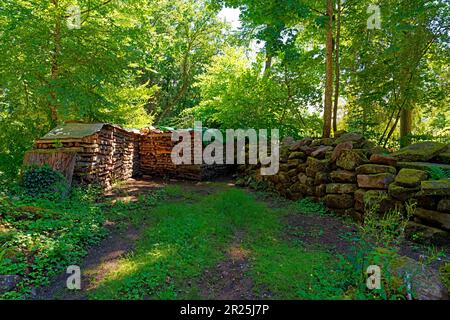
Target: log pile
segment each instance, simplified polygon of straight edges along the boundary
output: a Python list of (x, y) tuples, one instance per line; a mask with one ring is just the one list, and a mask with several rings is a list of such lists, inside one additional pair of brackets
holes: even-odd
[[(48, 152), (76, 152), (77, 156), (76, 162), (73, 170), (73, 181), (76, 183), (81, 183), (85, 184), (96, 183), (105, 188), (110, 188), (114, 181), (125, 180), (139, 174), (139, 135), (125, 130), (119, 127), (105, 124), (100, 126), (98, 130), (89, 135), (80, 137), (58, 138), (60, 136), (55, 136), (55, 138), (44, 138), (35, 142), (34, 149), (39, 151), (45, 150)], [(61, 130), (65, 130), (63, 125)], [(71, 128), (75, 127), (72, 123)], [(33, 163), (25, 163), (29, 165)]]
[[(116, 181), (126, 180), (134, 176), (144, 174), (152, 176), (172, 177), (181, 179), (200, 180), (208, 179), (233, 171), (235, 166), (226, 165), (188, 164), (177, 165), (173, 163), (171, 155), (177, 142), (171, 141), (172, 133), (151, 129), (142, 129), (140, 133), (129, 132), (117, 126), (106, 124), (67, 123), (64, 125), (56, 128), (40, 139), (35, 142), (33, 150), (26, 156), (24, 161), (25, 165), (36, 164), (40, 165), (47, 163), (61, 171), (68, 177), (73, 177), (73, 182), (79, 184), (98, 184), (107, 189)], [(194, 148), (194, 131), (188, 131), (191, 137), (191, 159), (197, 158), (202, 160), (203, 147), (198, 149)], [(62, 162), (67, 153), (74, 155), (75, 163), (71, 166), (55, 165)]]
[(176, 165), (172, 162), (171, 155), (172, 149), (175, 143), (171, 141), (171, 133), (160, 133), (152, 131), (145, 135), (145, 131), (141, 130), (144, 134), (141, 138), (141, 146), (140, 150), (141, 162), (141, 169), (143, 174), (162, 176), (169, 173), (173, 173), (177, 170)]
[(191, 138), (191, 156), (192, 164), (187, 164), (175, 165), (172, 160), (171, 156), (173, 149), (178, 142), (172, 141), (172, 132), (163, 132), (158, 130), (142, 129), (141, 132), (140, 156), (141, 160), (141, 168), (142, 174), (153, 176), (171, 177), (183, 179), (196, 180), (204, 180), (219, 176), (233, 170), (233, 166), (216, 164), (208, 165), (204, 163), (200, 164), (193, 164), (195, 157), (202, 158), (203, 148), (194, 148), (194, 131), (189, 131)]

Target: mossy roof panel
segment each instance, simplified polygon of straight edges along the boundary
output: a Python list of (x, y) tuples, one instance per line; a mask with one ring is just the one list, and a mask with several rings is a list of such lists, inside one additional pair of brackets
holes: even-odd
[(90, 136), (98, 132), (102, 129), (105, 124), (103, 123), (86, 124), (78, 123), (68, 123), (63, 125), (62, 125), (55, 128), (45, 135), (41, 140), (52, 140), (75, 139), (79, 139)]

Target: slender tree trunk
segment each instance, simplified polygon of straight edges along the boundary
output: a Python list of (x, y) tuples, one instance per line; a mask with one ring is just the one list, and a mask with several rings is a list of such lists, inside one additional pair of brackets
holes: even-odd
[(339, 101), (340, 81), (340, 46), (341, 12), (341, 0), (337, 0), (337, 7), (336, 30), (335, 53), (335, 66), (336, 64), (335, 73), (335, 89), (334, 96), (333, 117), (333, 132), (336, 133), (337, 131), (337, 114)]
[(400, 118), (401, 112), (401, 108), (400, 108), (397, 114), (396, 119), (389, 132), (384, 142), (383, 147), (386, 147), (387, 144), (390, 139), (395, 131), (396, 128), (398, 124)]
[(411, 139), (410, 135), (412, 131), (412, 110), (410, 109), (404, 109), (401, 111), (400, 122), (400, 143), (401, 147), (407, 146), (411, 143)]
[(269, 76), (272, 64), (273, 57), (272, 55), (267, 53), (266, 56), (266, 58), (264, 70), (264, 77), (268, 77)]
[(24, 87), (25, 99), (25, 104), (28, 110), (29, 106), (30, 108), (29, 93), (28, 86), (26, 81), (23, 82)]
[(329, 138), (331, 133), (332, 111), (333, 84), (333, 0), (327, 0), (327, 12), (328, 20), (326, 40), (326, 76), (325, 93), (324, 110), (323, 121), (324, 119), (323, 136), (325, 138)]
[[(403, 138), (410, 134), (412, 130), (412, 114), (411, 110), (406, 110), (405, 106), (408, 100), (407, 92), (411, 84), (414, 77), (415, 72), (419, 65), (421, 60), (426, 54), (436, 39), (437, 38), (433, 37), (427, 43), (421, 52), (413, 68), (409, 72), (409, 77), (404, 85), (400, 85), (400, 89), (397, 95), (398, 97), (404, 96), (403, 101), (399, 107), (395, 122), (391, 128), (387, 137), (384, 142), (384, 146), (386, 146), (397, 126), (400, 118), (402, 118), (401, 122), (400, 135), (400, 145), (406, 144), (405, 143)], [(410, 141), (406, 141), (407, 145)], [(405, 76), (401, 77), (405, 79)]]
[(189, 84), (188, 80), (184, 80), (182, 87), (180, 89), (174, 98), (171, 100), (157, 117), (156, 119), (156, 123), (158, 123), (170, 112), (171, 112), (174, 107), (181, 101), (185, 94), (189, 86)]
[(174, 97), (170, 99), (164, 107), (160, 114), (156, 116), (156, 123), (159, 123), (166, 115), (170, 113), (175, 106), (182, 100), (189, 87), (190, 83), (191, 69), (191, 64), (189, 59), (190, 57), (190, 52), (194, 42), (190, 42), (184, 55), (182, 64), (181, 69), (182, 67), (181, 85)]
[[(52, 80), (51, 86), (54, 87), (55, 83), (58, 79), (59, 75), (59, 61), (58, 61), (61, 51), (61, 17), (59, 4), (59, 0), (52, 0), (55, 12), (55, 21), (54, 30), (52, 31), (53, 41), (53, 50), (51, 54), (51, 82)], [(53, 87), (50, 92), (50, 100), (48, 104), (51, 116), (52, 125), (56, 125), (58, 121), (58, 112), (57, 95), (56, 91)]]
[(361, 128), (363, 133), (366, 132), (367, 126), (367, 107), (365, 106), (363, 106), (362, 119), (363, 120), (362, 123), (362, 128)]
[(386, 125), (382, 135), (379, 140), (378, 143), (379, 144), (383, 143), (384, 138), (385, 140), (386, 133), (388, 133), (388, 130), (393, 119), (395, 114), (395, 110), (393, 110), (390, 116), (387, 124)]

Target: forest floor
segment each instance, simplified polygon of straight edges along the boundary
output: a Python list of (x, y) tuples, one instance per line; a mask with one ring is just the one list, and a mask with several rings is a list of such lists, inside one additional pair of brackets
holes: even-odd
[[(312, 213), (293, 202), (268, 194), (236, 187), (232, 181), (194, 182), (139, 179), (118, 185), (104, 198), (104, 202), (120, 203), (126, 216), (118, 217), (116, 211), (112, 210), (106, 224), (109, 234), (100, 244), (92, 248), (80, 266), (82, 274), (81, 290), (66, 290), (67, 274), (63, 273), (56, 277), (49, 286), (36, 290), (33, 295), (34, 299), (310, 299), (349, 299), (358, 298), (358, 290), (366, 284), (350, 263), (358, 243), (358, 227), (350, 221), (321, 211)], [(434, 261), (415, 274), (417, 295), (420, 299), (448, 298), (440, 283), (437, 268), (440, 263)], [(429, 254), (423, 247), (406, 242), (399, 247), (399, 255), (407, 265), (419, 268), (418, 261)], [(163, 201), (153, 199), (158, 190), (163, 190), (167, 196)], [(140, 203), (153, 201), (156, 205), (151, 209), (143, 209)], [(447, 251), (444, 259), (449, 260)]]

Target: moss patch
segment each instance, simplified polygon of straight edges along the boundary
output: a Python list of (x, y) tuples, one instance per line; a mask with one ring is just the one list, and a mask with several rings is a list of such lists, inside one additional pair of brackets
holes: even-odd
[(401, 186), (398, 185), (394, 183), (389, 185), (388, 190), (390, 196), (396, 199), (403, 201), (405, 201), (413, 197), (417, 194), (420, 189), (419, 187), (412, 188), (408, 188)]
[(421, 182), (427, 179), (428, 175), (426, 172), (420, 170), (410, 169), (401, 169), (398, 175), (396, 176), (395, 181), (400, 186), (413, 188), (419, 186)]
[(447, 150), (447, 145), (443, 143), (428, 141), (422, 142), (411, 145), (401, 149), (391, 155), (402, 161), (428, 161), (443, 152)]
[(443, 283), (449, 292), (450, 292), (450, 263), (444, 263), (440, 268), (439, 270), (442, 283)]
[(446, 196), (450, 196), (450, 179), (441, 179), (443, 180), (429, 181), (422, 181), (421, 184), (422, 192), (421, 190), (421, 195), (425, 195)]

